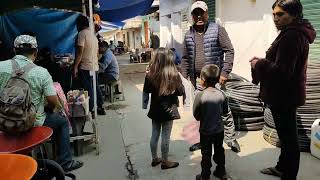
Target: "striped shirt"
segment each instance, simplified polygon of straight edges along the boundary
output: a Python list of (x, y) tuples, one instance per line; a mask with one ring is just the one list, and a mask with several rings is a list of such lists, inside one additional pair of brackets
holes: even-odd
[[(27, 79), (31, 87), (31, 93), (32, 101), (34, 104), (37, 110), (35, 126), (42, 126), (46, 117), (46, 115), (44, 111), (45, 97), (47, 96), (51, 96), (56, 95), (56, 93), (51, 76), (46, 69), (39, 66), (36, 66), (28, 72)], [(11, 77), (12, 71), (12, 65), (11, 60), (5, 60), (7, 61), (0, 62), (0, 91), (5, 87), (8, 81)], [(13, 59), (15, 59), (16, 60), (20, 67), (24, 67), (26, 65), (30, 63), (34, 63), (31, 60), (24, 56), (20, 55), (16, 55)]]

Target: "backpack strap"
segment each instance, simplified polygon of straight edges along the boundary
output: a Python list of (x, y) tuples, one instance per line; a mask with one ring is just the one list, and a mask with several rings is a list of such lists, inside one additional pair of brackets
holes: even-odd
[(12, 77), (19, 77), (25, 79), (26, 79), (26, 75), (27, 75), (29, 71), (35, 67), (37, 66), (32, 63), (29, 63), (23, 67), (21, 68), (15, 59), (12, 59)]

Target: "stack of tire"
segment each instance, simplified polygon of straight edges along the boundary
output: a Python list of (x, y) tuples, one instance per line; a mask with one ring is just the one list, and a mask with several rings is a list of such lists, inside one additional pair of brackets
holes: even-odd
[(253, 84), (245, 79), (238, 76), (232, 73), (231, 76), (226, 84), (226, 94), (229, 100), (229, 104), (233, 117), (235, 124), (235, 128), (239, 131), (252, 131), (261, 130), (264, 125), (264, 110), (263, 105), (259, 97), (259, 86)]
[[(306, 94), (307, 92), (306, 101), (306, 105), (302, 106), (297, 109), (297, 118), (298, 138), (300, 147), (300, 151), (305, 152), (310, 152), (310, 147), (311, 127), (313, 123), (316, 119), (320, 118), (320, 63), (311, 62), (308, 66), (307, 75), (307, 81)], [(266, 108), (265, 111), (265, 120), (266, 124), (263, 129), (263, 136), (265, 140), (271, 144), (279, 147), (280, 144), (275, 126), (270, 109)]]

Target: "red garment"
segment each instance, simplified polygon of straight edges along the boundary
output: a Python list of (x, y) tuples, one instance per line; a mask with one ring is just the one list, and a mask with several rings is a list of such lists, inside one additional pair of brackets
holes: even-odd
[(69, 124), (70, 127), (71, 125), (69, 118), (68, 118), (70, 115), (69, 109), (66, 97), (65, 96), (64, 92), (60, 84), (61, 83), (55, 82), (53, 84), (55, 89), (60, 102), (63, 107), (65, 115), (62, 115), (68, 120)]

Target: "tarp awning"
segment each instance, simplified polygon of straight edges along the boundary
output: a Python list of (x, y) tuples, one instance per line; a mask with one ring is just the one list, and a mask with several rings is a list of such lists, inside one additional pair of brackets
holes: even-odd
[(0, 14), (3, 14), (11, 11), (16, 10), (34, 7), (53, 8), (61, 9), (65, 9), (82, 12), (82, 0), (1, 0), (0, 10)]
[(123, 27), (125, 23), (123, 22), (113, 22), (101, 21), (101, 25), (100, 23), (101, 28), (100, 32), (104, 33), (103, 32), (113, 31), (119, 29)]
[(36, 33), (39, 46), (40, 49), (45, 46), (50, 48), (54, 53), (60, 54), (69, 52), (70, 53), (74, 52), (74, 47), (75, 39), (77, 34), (76, 25), (76, 19), (80, 13), (59, 11), (44, 9), (37, 9), (33, 8), (15, 12), (0, 17), (0, 38), (11, 47), (15, 37), (20, 34), (26, 32), (32, 32)]
[[(149, 11), (154, 0), (93, 0), (93, 3), (99, 2), (100, 7), (97, 10), (99, 14), (104, 21), (113, 22), (118, 22), (140, 15), (145, 15)], [(35, 7), (48, 8), (65, 9), (75, 11), (82, 12), (82, 0), (1, 0), (0, 14), (4, 14), (11, 11), (28, 8)], [(84, 1), (87, 3), (87, 0)]]
[(114, 1), (106, 0), (99, 0), (100, 7), (98, 10), (98, 14), (100, 15), (101, 19), (106, 21), (113, 22), (119, 22), (139, 15), (143, 15), (147, 12), (148, 12), (154, 0), (112, 0)]

